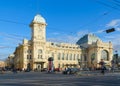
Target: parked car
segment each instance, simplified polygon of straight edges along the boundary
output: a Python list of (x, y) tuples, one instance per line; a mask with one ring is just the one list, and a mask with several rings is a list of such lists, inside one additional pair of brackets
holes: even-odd
[(79, 71), (81, 71), (77, 68), (68, 68), (64, 70), (63, 73), (64, 74), (75, 74)]
[(47, 71), (47, 68), (43, 68), (42, 67), (41, 72)]

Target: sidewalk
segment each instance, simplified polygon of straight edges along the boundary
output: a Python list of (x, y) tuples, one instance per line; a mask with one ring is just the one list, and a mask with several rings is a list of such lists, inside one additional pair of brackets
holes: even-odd
[[(100, 76), (104, 74), (101, 74), (101, 70), (97, 70), (95, 71), (81, 71), (76, 74), (79, 76)], [(115, 75), (120, 74), (120, 71), (114, 71), (116, 72), (109, 71), (105, 71), (105, 74), (103, 75), (113, 75), (114, 74)]]

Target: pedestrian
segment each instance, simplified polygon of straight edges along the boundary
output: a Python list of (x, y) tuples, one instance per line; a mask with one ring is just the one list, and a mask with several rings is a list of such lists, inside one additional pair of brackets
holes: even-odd
[(115, 65), (115, 61), (113, 59), (111, 62), (111, 71), (114, 72)]
[(99, 63), (101, 67), (100, 70), (101, 68), (101, 73), (104, 75), (106, 67), (105, 68), (105, 63), (103, 59), (101, 59), (100, 63)]

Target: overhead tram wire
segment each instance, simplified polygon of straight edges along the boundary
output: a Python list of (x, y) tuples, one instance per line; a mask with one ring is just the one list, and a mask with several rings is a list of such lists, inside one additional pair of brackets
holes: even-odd
[(21, 24), (26, 26), (30, 26), (29, 25), (24, 23), (13, 21), (2, 19), (0, 19), (1, 22), (6, 22), (10, 23)]
[[(118, 11), (120, 11), (120, 9), (119, 8), (105, 3), (97, 0), (95, 0), (96, 2), (110, 8), (114, 9)], [(86, 24), (81, 26), (80, 28), (87, 27), (85, 26), (90, 26), (92, 22), (90, 22)], [(107, 15), (107, 14), (111, 12), (107, 12), (105, 13), (101, 16), (100, 17)], [(100, 19), (102, 18), (97, 18), (92, 21), (95, 21), (99, 19)], [(72, 34), (74, 35), (73, 31)], [(115, 0), (113, 1), (118, 1), (116, 0)], [(116, 5), (118, 5), (117, 3)], [(70, 31), (70, 33), (71, 33), (71, 32)]]
[[(80, 28), (85, 28), (87, 25), (87, 27), (94, 24), (91, 23), (96, 23), (93, 21), (97, 21), (101, 19), (101, 17), (108, 15), (110, 12), (106, 12), (104, 13), (95, 19), (94, 19), (90, 22), (81, 26)], [(73, 31), (75, 32), (69, 32), (69, 35), (73, 36), (77, 35), (77, 31)], [(55, 28), (54, 29), (62, 31), (60, 30), (62, 29)], [(47, 28), (49, 28), (53, 30), (53, 28), (49, 27)], [(64, 33), (63, 30), (62, 32)], [(78, 27), (78, 29), (79, 29), (79, 28)]]
[[(0, 18), (0, 22), (6, 22), (10, 23), (19, 24), (27, 26), (29, 26), (29, 24), (27, 24), (19, 22), (9, 20), (1, 19)], [(24, 36), (12, 34), (4, 34), (6, 35), (15, 36), (16, 37), (20, 37), (18, 38), (22, 37), (29, 38), (26, 36)], [(0, 33), (1, 35), (1, 31)], [(3, 33), (2, 32), (2, 34), (3, 34)]]
[(119, 7), (120, 7), (120, 3), (115, 2), (114, 0), (112, 1), (107, 0), (110, 2)]
[[(90, 22), (81, 26), (80, 28), (83, 28), (87, 26), (87, 27), (91, 25), (93, 24), (91, 23), (96, 23), (93, 21), (99, 21), (97, 20), (102, 19), (100, 18), (107, 15), (111, 12), (106, 12), (104, 13), (95, 19), (94, 19)], [(69, 35), (74, 36), (77, 34), (77, 31), (73, 32), (69, 32)], [(48, 27), (48, 28), (53, 29), (60, 30), (61, 32), (61, 29)], [(64, 33), (64, 32), (63, 31), (63, 33)]]
[(9, 34), (0, 32), (0, 34), (1, 36), (12, 37), (20, 39), (26, 38), (28, 37), (24, 36), (13, 34)]
[[(91, 21), (79, 27), (79, 28), (83, 28), (93, 25), (93, 23), (95, 23), (101, 19), (102, 17), (107, 15), (111, 12), (104, 12), (104, 13)], [(76, 32), (75, 31), (75, 33), (76, 33)], [(96, 21), (96, 22), (95, 22), (95, 21)]]
[(120, 1), (116, 0), (112, 0), (118, 3), (120, 3)]
[(119, 13), (120, 11), (120, 9), (114, 6), (112, 6), (103, 2), (97, 0), (93, 0), (96, 2), (107, 7), (117, 10)]

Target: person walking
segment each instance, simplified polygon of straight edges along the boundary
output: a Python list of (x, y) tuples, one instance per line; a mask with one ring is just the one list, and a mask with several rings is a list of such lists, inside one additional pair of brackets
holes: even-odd
[(105, 68), (105, 63), (103, 59), (101, 59), (100, 63), (99, 63), (101, 67), (101, 73), (104, 75), (106, 67)]

